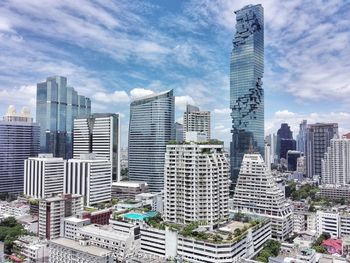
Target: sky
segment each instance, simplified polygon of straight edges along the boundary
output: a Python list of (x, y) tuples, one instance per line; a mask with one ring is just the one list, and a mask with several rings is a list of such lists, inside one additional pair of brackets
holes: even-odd
[(350, 22), (350, 0), (291, 0), (287, 1), (273, 0), (264, 1), (226, 0), (190, 0), (186, 1), (156, 0), (143, 1), (131, 0), (93, 0), (89, 1), (77, 0), (0, 0), (0, 115), (4, 114), (9, 104), (15, 105), (18, 110), (23, 106), (28, 106), (35, 117), (35, 105), (36, 83), (43, 81), (49, 76), (58, 75), (66, 76), (69, 84), (81, 94), (91, 97), (93, 112), (119, 112), (122, 120), (122, 145), (127, 146), (129, 107), (131, 99), (174, 88), (176, 99), (176, 120), (182, 123), (182, 115), (187, 103), (196, 105), (212, 112), (212, 136), (225, 141), (225, 145), (229, 147), (231, 123), (229, 105), (229, 63), (235, 29), (235, 18), (234, 11), (248, 4), (262, 4), (264, 8), (265, 26), (265, 71), (263, 80), (265, 93), (265, 134), (275, 133), (282, 122), (288, 122), (296, 136), (300, 121), (307, 119), (309, 123), (322, 122), (338, 122), (340, 134), (350, 132)]

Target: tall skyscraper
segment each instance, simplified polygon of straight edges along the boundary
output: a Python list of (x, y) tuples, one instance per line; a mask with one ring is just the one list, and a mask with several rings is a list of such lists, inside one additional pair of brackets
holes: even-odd
[(67, 86), (67, 78), (59, 76), (55, 76), (53, 77), (48, 77), (45, 82), (39, 83), (37, 85), (36, 119), (40, 126), (40, 151), (43, 153), (51, 153), (56, 157), (62, 157), (67, 159), (72, 158), (72, 145), (73, 119), (79, 115), (91, 114), (91, 103), (90, 99), (83, 96), (79, 96), (73, 88)]
[(276, 238), (280, 240), (285, 240), (291, 233), (293, 229), (292, 206), (286, 200), (283, 192), (277, 185), (270, 171), (267, 170), (263, 159), (260, 154), (246, 154), (243, 160), (233, 199), (233, 211), (240, 212), (266, 217), (271, 219), (272, 237)]
[(297, 137), (297, 150), (303, 153), (305, 153), (306, 149), (307, 129), (307, 120), (304, 120), (300, 123), (299, 128), (299, 133)]
[(282, 123), (280, 128), (277, 133), (277, 147), (278, 157), (281, 158), (287, 159), (287, 152), (290, 150), (296, 150), (296, 142), (293, 138), (293, 133), (290, 128), (290, 126), (286, 123)]
[(142, 181), (147, 182), (150, 190), (158, 192), (162, 190), (164, 186), (164, 161), (166, 149), (166, 145), (169, 141), (174, 139), (174, 101), (173, 90), (163, 92), (134, 100), (130, 106), (129, 138), (128, 149), (129, 181)]
[(208, 111), (201, 111), (198, 107), (190, 105), (187, 105), (186, 110), (186, 112), (184, 112), (183, 119), (184, 123), (183, 128), (183, 138), (185, 141), (185, 136), (186, 132), (198, 132), (205, 133), (207, 136), (207, 140), (210, 140), (211, 136), (211, 121), (210, 112)]
[(341, 139), (330, 139), (330, 145), (327, 149), (327, 151), (324, 155), (324, 158), (322, 159), (321, 180), (322, 184), (332, 184), (343, 185), (350, 184), (350, 139), (343, 138)]
[(231, 179), (234, 185), (237, 179), (244, 154), (247, 153), (251, 146), (263, 156), (264, 154), (264, 92), (262, 86), (262, 81), (264, 69), (264, 28), (263, 7), (260, 5), (248, 5), (235, 12), (236, 16), (236, 31), (233, 43), (233, 49), (231, 54), (230, 71), (230, 103), (232, 122), (232, 129), (231, 156)]
[(192, 142), (189, 144), (172, 144), (167, 146), (165, 161), (164, 207), (164, 220), (171, 222), (185, 224), (193, 222), (205, 222), (208, 224), (213, 224), (228, 216), (229, 180), (229, 162), (224, 151), (223, 144), (213, 144)]
[(5, 194), (19, 194), (23, 192), (24, 182), (24, 160), (30, 157), (36, 156), (39, 152), (39, 138), (40, 128), (38, 124), (32, 122), (29, 110), (25, 108), (23, 108), (20, 114), (17, 114), (14, 106), (10, 106), (4, 118), (0, 123), (0, 193)]
[(317, 123), (315, 124), (311, 124), (307, 126), (306, 149), (305, 154), (306, 160), (306, 164), (307, 176), (311, 178), (316, 175), (321, 176), (321, 161), (327, 149), (330, 145), (330, 140), (334, 138), (338, 138), (338, 123)]
[(58, 194), (64, 193), (64, 179), (66, 171), (66, 161), (59, 157), (53, 157), (52, 154), (39, 154), (39, 157), (32, 157), (24, 161), (24, 195), (35, 198), (40, 199), (51, 197)]
[(68, 160), (68, 167), (67, 172), (65, 178), (65, 193), (74, 194), (81, 194), (84, 198), (84, 205), (87, 206), (95, 205), (100, 203), (107, 202), (111, 200), (112, 171), (111, 162), (107, 159), (97, 159), (95, 154), (82, 154), (79, 159), (72, 159)]
[(108, 159), (112, 164), (113, 177), (112, 178), (113, 181), (120, 181), (120, 160), (121, 156), (120, 147), (120, 119), (119, 114), (107, 113), (95, 113), (91, 115), (83, 117), (77, 117), (74, 121), (73, 155), (75, 159), (79, 159), (81, 154), (94, 153), (96, 154), (97, 159)]

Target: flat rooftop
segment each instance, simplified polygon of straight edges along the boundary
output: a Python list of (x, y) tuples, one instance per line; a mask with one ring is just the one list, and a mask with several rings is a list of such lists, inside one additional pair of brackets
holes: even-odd
[(48, 242), (51, 243), (59, 245), (83, 252), (91, 255), (103, 257), (111, 253), (109, 250), (94, 246), (89, 245), (83, 246), (85, 245), (79, 245), (81, 244), (77, 241), (72, 240), (64, 238), (57, 238), (59, 239), (55, 239)]
[(127, 181), (122, 181), (118, 182), (114, 182), (113, 181), (112, 186), (129, 187), (138, 187), (143, 184), (147, 186), (147, 183), (145, 182), (139, 182), (133, 181), (135, 182)]

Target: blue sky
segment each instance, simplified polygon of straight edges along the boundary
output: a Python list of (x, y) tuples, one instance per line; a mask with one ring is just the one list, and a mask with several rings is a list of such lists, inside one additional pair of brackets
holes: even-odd
[(176, 96), (176, 119), (181, 121), (186, 103), (192, 103), (212, 112), (212, 132), (214, 137), (225, 140), (227, 146), (230, 139), (229, 90), (229, 62), (235, 23), (234, 11), (250, 3), (261, 3), (265, 10), (265, 72), (263, 81), (265, 92), (265, 133), (276, 132), (281, 122), (289, 122), (296, 135), (298, 123), (304, 118), (311, 122), (339, 122), (341, 134), (350, 130), (349, 102), (350, 98), (350, 2), (346, 0), (300, 0), (286, 1), (274, 0), (266, 1), (222, 0), (156, 1), (96, 0), (92, 1), (72, 0), (51, 1), (47, 0), (1, 0), (0, 8), (0, 116), (4, 113), (8, 104), (14, 104), (19, 108), (24, 105), (29, 106), (35, 116), (35, 97), (36, 83), (44, 80), (47, 76), (56, 75), (67, 76), (69, 84), (75, 87), (80, 93), (91, 97), (94, 112), (119, 112), (122, 117), (122, 144), (126, 146), (130, 100), (136, 97), (173, 88)]

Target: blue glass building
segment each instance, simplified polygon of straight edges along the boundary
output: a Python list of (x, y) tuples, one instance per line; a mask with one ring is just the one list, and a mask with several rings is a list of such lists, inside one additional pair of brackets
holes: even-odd
[(62, 157), (67, 159), (72, 158), (72, 143), (73, 123), (74, 117), (89, 115), (91, 112), (91, 103), (90, 99), (83, 96), (79, 96), (77, 92), (71, 87), (67, 87), (67, 78), (59, 76), (55, 76), (53, 77), (48, 77), (46, 81), (37, 84), (36, 121), (40, 124), (40, 151), (43, 153), (51, 153), (56, 157)]
[(174, 101), (173, 90), (168, 91), (144, 97), (133, 101), (130, 106), (129, 138), (128, 147), (129, 180), (134, 181), (140, 181), (147, 182), (150, 191), (160, 192), (164, 187), (164, 163), (165, 159), (166, 145), (169, 141), (174, 139)]
[(233, 41), (233, 49), (231, 54), (230, 69), (230, 103), (232, 122), (232, 128), (231, 157), (231, 179), (234, 186), (236, 183), (240, 168), (243, 156), (250, 148), (264, 156), (264, 92), (262, 86), (262, 81), (264, 69), (264, 30), (263, 7), (260, 5), (248, 5), (235, 12), (236, 16), (236, 32)]

